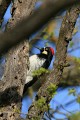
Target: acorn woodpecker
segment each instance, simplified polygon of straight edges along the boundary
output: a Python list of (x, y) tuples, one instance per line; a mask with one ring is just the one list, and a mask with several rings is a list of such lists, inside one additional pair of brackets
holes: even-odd
[(54, 53), (54, 49), (50, 47), (47, 47), (41, 48), (35, 47), (40, 50), (40, 54), (36, 54), (29, 57), (30, 64), (29, 69), (27, 73), (26, 81), (25, 84), (24, 88), (23, 93), (24, 94), (27, 88), (31, 86), (35, 83), (35, 80), (33, 78), (33, 71), (40, 69), (42, 67), (46, 69), (48, 69), (49, 66), (53, 57)]

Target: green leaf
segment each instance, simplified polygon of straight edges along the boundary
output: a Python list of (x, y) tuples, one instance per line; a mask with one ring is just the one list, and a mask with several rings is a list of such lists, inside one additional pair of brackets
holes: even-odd
[(71, 40), (69, 43), (69, 48), (71, 48), (74, 44), (73, 40), (72, 42)]
[(47, 90), (50, 96), (53, 97), (56, 93), (57, 86), (56, 85), (51, 83), (48, 87)]
[(70, 89), (67, 91), (69, 91), (69, 95), (73, 94), (75, 96), (76, 95), (76, 91), (75, 88)]
[(42, 74), (43, 73), (50, 73), (50, 71), (46, 69), (41, 67), (39, 70), (37, 70), (33, 71), (33, 76), (38, 76)]

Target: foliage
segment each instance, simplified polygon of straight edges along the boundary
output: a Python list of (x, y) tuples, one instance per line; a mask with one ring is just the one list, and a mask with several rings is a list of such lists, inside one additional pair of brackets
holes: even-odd
[(74, 58), (76, 62), (80, 64), (80, 58), (75, 58), (77, 57)]
[(80, 95), (78, 95), (78, 94), (75, 89), (76, 88), (71, 88), (73, 89), (69, 89), (69, 95), (71, 95), (71, 94), (77, 97), (76, 102), (80, 104)]
[(69, 48), (73, 47), (74, 43), (75, 42), (71, 41), (69, 43)]
[(40, 69), (36, 70), (33, 72), (33, 76), (38, 76), (44, 73), (50, 73), (50, 71), (46, 69), (41, 67)]
[(51, 97), (55, 97), (54, 96), (56, 93), (57, 86), (54, 84), (50, 83), (50, 84), (47, 89), (48, 92)]
[(80, 120), (80, 112), (75, 113), (77, 114), (71, 114), (73, 115), (69, 117), (69, 120)]
[(69, 95), (71, 95), (71, 94), (75, 96), (76, 95), (76, 91), (75, 88), (71, 88), (73, 89), (69, 89)]
[(47, 111), (48, 109), (48, 105), (47, 105), (44, 97), (41, 97), (37, 102), (36, 100), (36, 104), (37, 108), (41, 110), (42, 111)]

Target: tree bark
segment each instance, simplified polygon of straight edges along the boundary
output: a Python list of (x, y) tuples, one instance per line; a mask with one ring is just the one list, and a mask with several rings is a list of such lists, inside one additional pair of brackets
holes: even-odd
[[(29, 66), (29, 62), (28, 60), (29, 54), (28, 56), (29, 47), (28, 43), (25, 39), (25, 41), (10, 50), (6, 56), (6, 58), (5, 71), (1, 82), (0, 83), (0, 120), (15, 120), (20, 119), (18, 120), (22, 119), (20, 118), (21, 102), (22, 95), (25, 82), (27, 73), (27, 70)], [(12, 12), (11, 10), (12, 17), (9, 21), (7, 25), (7, 31), (9, 28), (9, 30), (13, 28), (17, 23), (23, 19), (24, 19), (25, 16), (29, 16), (33, 10), (36, 0), (15, 0), (13, 3), (12, 8)]]
[[(66, 61), (67, 59), (68, 66), (65, 67), (62, 75), (62, 80), (59, 82), (58, 87), (65, 87), (72, 86), (76, 86), (80, 85), (80, 79), (79, 81), (80, 75), (80, 69), (79, 71), (80, 67), (80, 63), (79, 60), (77, 61), (78, 60), (73, 57), (67, 56)], [(45, 73), (41, 75), (37, 77), (36, 76), (35, 82), (36, 83), (32, 85), (31, 88), (33, 91), (37, 92), (42, 85), (43, 85), (46, 80), (46, 76), (50, 76), (49, 77), (51, 76), (49, 74), (51, 73)]]
[[(80, 2), (80, 0), (66, 0), (68, 1), (62, 0), (60, 2), (60, 4), (58, 4), (59, 2), (59, 0), (45, 0), (44, 4), (36, 10), (33, 13), (30, 17), (26, 17), (23, 21), (16, 25), (16, 27), (13, 27), (15, 28), (11, 30), (6, 32), (5, 33), (0, 35), (0, 56), (3, 53), (7, 52), (12, 46), (14, 46), (22, 41), (22, 39), (25, 39), (27, 35), (27, 38), (32, 34), (36, 32), (41, 29), (44, 25), (45, 24), (51, 19), (58, 13), (61, 11), (61, 12), (65, 10), (64, 9), (74, 4), (78, 4), (76, 3)], [(13, 12), (15, 9), (14, 7)], [(20, 1), (22, 0), (18, 0)], [(20, 34), (17, 34), (18, 33)], [(7, 44), (8, 43), (10, 44)]]
[[(67, 11), (67, 12), (63, 20), (60, 31), (59, 37), (59, 41), (57, 43), (56, 54), (56, 58), (54, 64), (54, 70), (48, 75), (50, 76), (46, 76), (46, 81), (41, 87), (38, 92), (37, 97), (37, 101), (41, 100), (41, 98), (43, 98), (45, 102), (44, 103), (42, 107), (45, 106), (46, 106), (47, 103), (48, 105), (52, 97), (48, 93), (47, 89), (48, 87), (51, 83), (57, 85), (59, 84), (62, 78), (62, 75), (64, 67), (66, 63), (67, 47), (69, 42), (72, 38), (72, 34), (75, 26), (75, 24), (80, 12), (80, 6), (75, 6), (73, 7)], [(38, 118), (41, 119), (43, 118), (44, 112), (46, 112), (46, 109), (42, 109), (44, 110), (38, 108), (36, 105), (36, 100), (31, 106), (28, 113), (27, 120), (38, 119)]]

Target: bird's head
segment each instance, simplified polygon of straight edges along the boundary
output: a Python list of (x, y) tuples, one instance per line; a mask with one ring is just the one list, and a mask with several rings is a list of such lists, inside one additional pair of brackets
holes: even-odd
[(48, 56), (49, 54), (53, 56), (54, 54), (54, 49), (50, 47), (45, 47), (40, 49), (41, 54)]
[(44, 57), (52, 59), (52, 58), (54, 54), (54, 49), (51, 47), (47, 47), (41, 48), (35, 47), (40, 50), (40, 55), (42, 55)]

